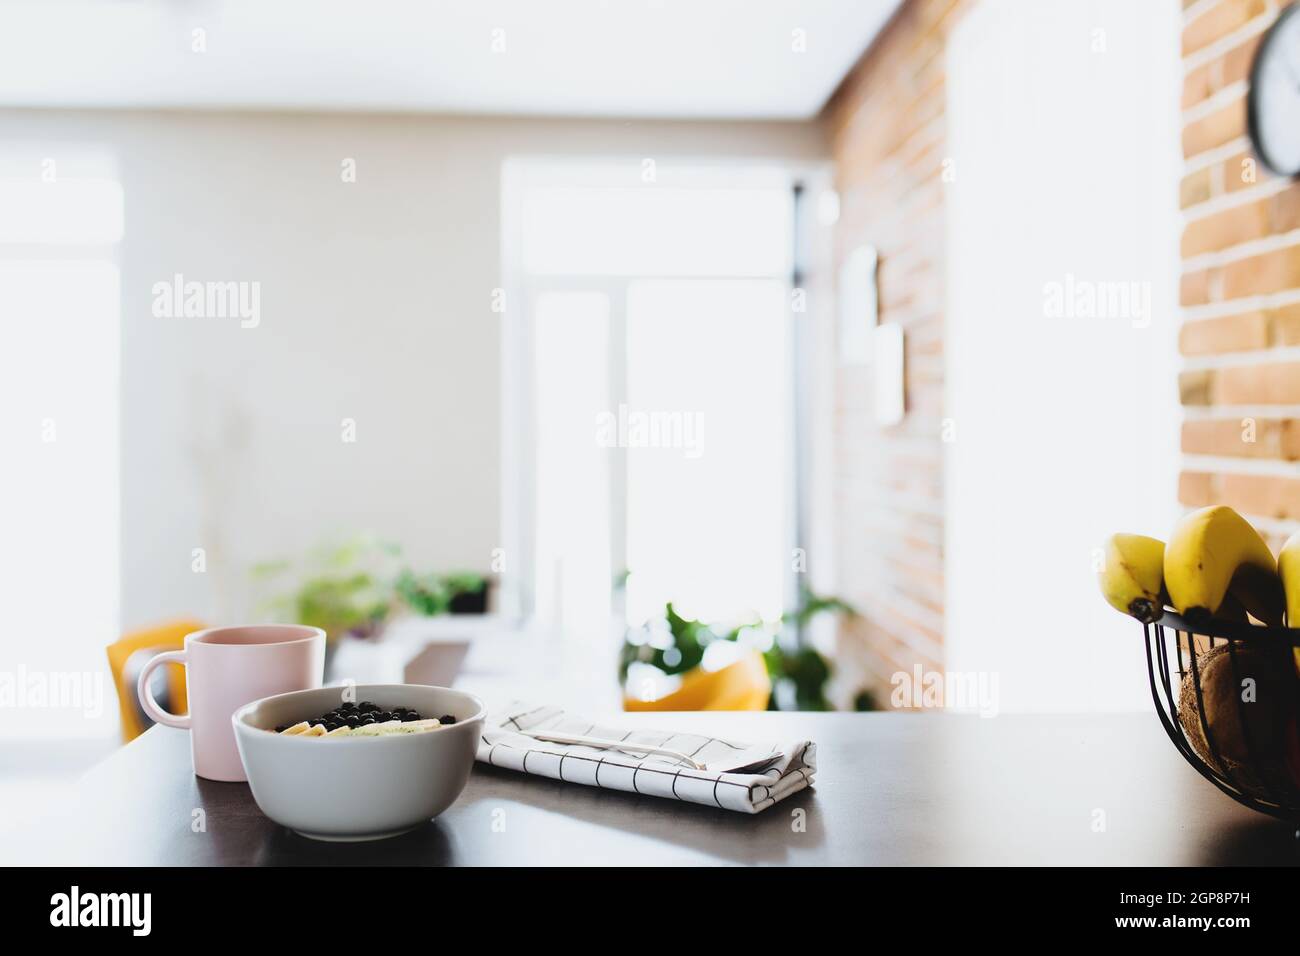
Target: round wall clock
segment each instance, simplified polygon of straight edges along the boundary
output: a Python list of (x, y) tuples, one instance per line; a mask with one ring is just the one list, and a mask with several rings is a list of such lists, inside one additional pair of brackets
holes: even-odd
[(1294, 176), (1300, 173), (1300, 3), (1295, 3), (1285, 9), (1263, 38), (1252, 65), (1248, 98), (1248, 121), (1249, 133), (1255, 152), (1268, 168), (1279, 175)]

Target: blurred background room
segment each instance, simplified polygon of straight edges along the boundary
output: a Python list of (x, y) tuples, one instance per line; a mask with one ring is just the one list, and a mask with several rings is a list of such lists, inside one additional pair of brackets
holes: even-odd
[[(1090, 713), (1150, 708), (1140, 640), (1094, 593), (1096, 546), (1115, 527), (1162, 535), (1182, 506), (1225, 499), (1282, 534), (1299, 512), (1257, 483), (1297, 481), (1290, 452), (1240, 463), (1200, 424), (1236, 414), (1204, 381), (1235, 360), (1196, 331), (1241, 311), (1282, 308), (1300, 298), (1293, 258), (1254, 279), (1217, 276), (1225, 264), (1296, 245), (1294, 188), (1267, 175), (1237, 184), (1235, 163), (1246, 150), (1242, 59), (1284, 5), (1276, 0), (714, 0), (410, 2), (4, 0), (0, 5), (0, 413), (5, 438), (0, 559), (6, 614), (0, 637), (0, 795), (17, 821), (147, 724), (129, 688), (144, 659), (202, 625), (301, 620), (329, 631), (329, 680), (449, 682), (494, 700), (547, 699), (583, 710), (736, 708)], [(1293, 215), (1260, 235), (1184, 228), (1281, 195)], [(184, 707), (183, 675), (159, 671), (158, 696)], [(1287, 341), (1265, 337), (1241, 361), (1267, 364)]]

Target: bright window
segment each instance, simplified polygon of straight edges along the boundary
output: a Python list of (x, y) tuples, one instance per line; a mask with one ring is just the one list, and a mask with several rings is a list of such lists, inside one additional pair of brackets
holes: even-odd
[(119, 274), (116, 257), (123, 226), (122, 192), (108, 165), (94, 155), (9, 149), (0, 170), (0, 310), (5, 344), (0, 349), (0, 416), (8, 443), (0, 518), (5, 537), (0, 552), (0, 575), (7, 596), (4, 627), (0, 632), (0, 735), (101, 737), (117, 731), (116, 694), (106, 669), (105, 647), (118, 637), (119, 565)]
[(776, 619), (784, 608), (791, 570), (791, 431), (790, 282), (793, 204), (790, 175), (778, 169), (706, 166), (659, 168), (647, 182), (643, 166), (633, 163), (583, 166), (537, 165), (513, 170), (518, 245), (512, 260), (526, 315), (514, 338), (523, 351), (516, 428), (506, 442), (529, 450), (523, 455), (520, 521), (525, 559), (516, 571), (523, 606), (567, 640), (610, 644), (611, 636), (659, 614), (670, 600), (687, 615), (722, 623)]
[(687, 617), (707, 620), (776, 619), (782, 612), (787, 561), (785, 511), (789, 396), (786, 340), (787, 284), (775, 279), (739, 280), (635, 280), (628, 289), (627, 402), (631, 410), (661, 410), (670, 429), (681, 420), (681, 448), (646, 448), (627, 455), (627, 618), (634, 625), (660, 613), (669, 600)]
[(788, 190), (768, 188), (696, 189), (646, 184), (635, 188), (541, 188), (528, 193), (525, 217), (525, 268), (532, 275), (653, 276), (774, 276), (788, 274), (791, 245), (785, 230), (774, 227), (790, 214)]
[(537, 484), (534, 504), (537, 563), (534, 570), (537, 614), (580, 638), (596, 640), (609, 628), (611, 566), (610, 539), (610, 458), (594, 439), (595, 420), (609, 403), (609, 298), (601, 292), (545, 292), (535, 298), (537, 327), (546, 331), (536, 339), (536, 426)]

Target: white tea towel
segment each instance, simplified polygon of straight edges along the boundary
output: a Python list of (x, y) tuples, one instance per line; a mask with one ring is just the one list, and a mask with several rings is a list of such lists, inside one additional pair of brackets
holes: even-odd
[[(806, 740), (780, 744), (742, 744), (700, 734), (666, 732), (661, 730), (624, 730), (600, 726), (556, 707), (516, 703), (487, 715), (476, 760), (496, 766), (568, 782), (704, 804), (754, 814), (813, 784), (816, 768), (816, 744)], [(590, 736), (647, 744), (679, 751), (703, 763), (730, 761), (743, 751), (755, 751), (754, 760), (742, 758), (747, 765), (742, 772), (701, 771), (688, 766), (677, 758), (537, 740), (518, 732), (524, 730)]]

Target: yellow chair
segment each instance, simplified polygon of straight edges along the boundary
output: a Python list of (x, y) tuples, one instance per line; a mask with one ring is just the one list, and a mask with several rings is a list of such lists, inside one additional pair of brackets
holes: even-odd
[[(107, 652), (112, 676), (118, 692), (123, 741), (128, 742), (141, 734), (147, 726), (137, 699), (136, 676), (139, 672), (138, 668), (127, 669), (132, 657), (141, 651), (157, 652), (181, 649), (186, 635), (206, 627), (202, 622), (182, 619), (154, 627), (133, 632), (107, 647)], [(183, 714), (188, 712), (184, 667), (167, 663), (164, 667), (168, 683), (168, 708), (172, 713)]]
[(771, 684), (763, 657), (758, 651), (749, 651), (741, 659), (716, 671), (705, 671), (698, 667), (684, 674), (680, 686), (669, 695), (650, 701), (644, 701), (624, 696), (624, 711), (762, 711), (767, 709), (771, 691)]

